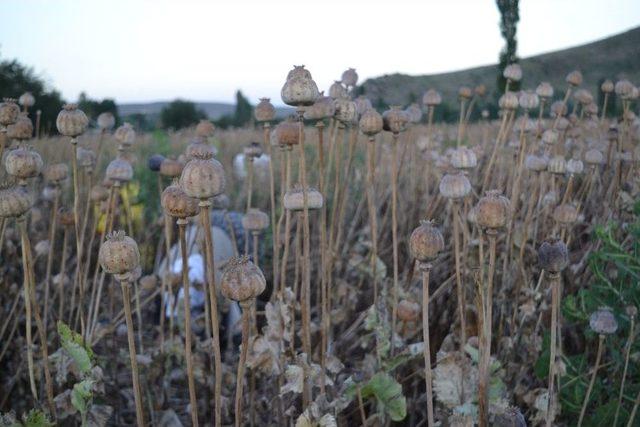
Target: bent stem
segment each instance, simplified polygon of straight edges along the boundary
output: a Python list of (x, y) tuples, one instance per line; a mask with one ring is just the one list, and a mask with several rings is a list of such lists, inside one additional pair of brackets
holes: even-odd
[(626, 347), (625, 356), (625, 361), (619, 394), (617, 404), (614, 420), (613, 426), (617, 426), (617, 422), (621, 405), (627, 372), (629, 361), (632, 343), (633, 343), (635, 324), (635, 316), (632, 315), (630, 319), (630, 328)]
[(428, 424), (429, 427), (435, 426), (434, 419), (433, 403), (432, 380), (431, 360), (430, 349), (429, 318), (429, 280), (431, 267), (431, 263), (424, 263), (420, 265), (422, 272), (422, 277), (423, 281), (422, 290), (423, 295), (422, 306), (423, 338), (424, 348), (425, 375), (427, 402)]
[(235, 426), (238, 427), (242, 426), (242, 418), (243, 389), (245, 370), (246, 361), (248, 350), (251, 318), (251, 307), (253, 303), (253, 299), (242, 301), (241, 300), (240, 305), (242, 309), (242, 337), (241, 352), (237, 371), (236, 384), (235, 407)]
[(592, 375), (582, 407), (577, 425), (580, 427), (582, 424), (587, 407), (588, 403), (595, 381), (600, 364), (605, 336), (604, 334), (600, 334), (599, 337), (596, 359)]

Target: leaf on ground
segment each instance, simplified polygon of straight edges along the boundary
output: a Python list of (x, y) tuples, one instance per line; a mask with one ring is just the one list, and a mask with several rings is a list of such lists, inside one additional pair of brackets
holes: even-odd
[(402, 393), (402, 387), (395, 379), (385, 372), (375, 374), (361, 389), (361, 393), (363, 398), (374, 396), (382, 406), (386, 413), (390, 416), (393, 421), (402, 421), (406, 416), (406, 399)]

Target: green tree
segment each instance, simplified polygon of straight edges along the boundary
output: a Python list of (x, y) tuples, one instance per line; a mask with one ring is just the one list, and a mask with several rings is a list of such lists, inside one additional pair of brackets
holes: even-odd
[[(505, 40), (505, 45), (501, 51), (499, 57), (499, 63), (497, 81), (497, 86), (499, 93), (505, 92), (506, 80), (503, 76), (503, 72), (506, 66), (512, 63), (518, 62), (517, 51), (517, 41), (516, 37), (517, 29), (517, 25), (519, 21), (519, 0), (495, 0), (501, 15), (500, 28), (502, 36)], [(509, 88), (512, 90), (519, 90), (519, 84)]]
[(242, 93), (239, 89), (236, 93), (236, 105), (233, 118), (234, 126), (241, 127), (245, 125), (250, 123), (253, 117), (253, 107), (248, 100)]
[(104, 99), (100, 101), (90, 99), (85, 92), (82, 92), (79, 97), (78, 103), (78, 107), (85, 112), (85, 113), (91, 120), (95, 121), (100, 114), (104, 112), (111, 112), (116, 119), (116, 123), (119, 123), (118, 109), (114, 99)]
[(181, 129), (195, 124), (200, 120), (205, 118), (206, 116), (201, 110), (197, 110), (195, 104), (192, 102), (179, 99), (176, 99), (162, 109), (160, 116), (161, 123), (163, 128)]

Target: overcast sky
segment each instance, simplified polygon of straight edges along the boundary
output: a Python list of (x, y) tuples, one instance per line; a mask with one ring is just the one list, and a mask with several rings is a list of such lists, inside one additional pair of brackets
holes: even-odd
[[(327, 87), (348, 67), (355, 67), (362, 79), (390, 73), (429, 74), (494, 63), (503, 44), (499, 31), (499, 13), (493, 0), (385, 0), (262, 1), (258, 0), (163, 1), (121, 0), (98, 1), (86, 0), (0, 0), (0, 58), (15, 58), (32, 67), (69, 100), (75, 100), (82, 90), (94, 98), (113, 97), (119, 102), (166, 100), (179, 97), (200, 101), (233, 101), (235, 91), (240, 88), (252, 101), (267, 95), (280, 104), (279, 92), (288, 71), (295, 64), (305, 64), (322, 90)], [(518, 30), (518, 55), (524, 57), (593, 41), (640, 25), (640, 0), (521, 0)]]

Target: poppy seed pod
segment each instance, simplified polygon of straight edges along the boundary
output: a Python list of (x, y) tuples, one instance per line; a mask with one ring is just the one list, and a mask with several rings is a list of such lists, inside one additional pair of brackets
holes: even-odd
[(74, 226), (75, 222), (75, 220), (73, 210), (63, 207), (62, 207), (58, 210), (57, 217), (59, 222), (61, 226), (66, 227), (70, 227)]
[(471, 190), (471, 185), (467, 177), (462, 173), (458, 173), (456, 174), (445, 174), (442, 178), (439, 185), (439, 190), (443, 197), (455, 200), (463, 198), (468, 195)]
[(566, 163), (565, 158), (561, 155), (556, 155), (550, 159), (547, 167), (547, 171), (554, 174), (564, 174), (566, 171)]
[(45, 180), (53, 183), (58, 184), (68, 178), (69, 173), (69, 169), (66, 163), (56, 163), (56, 164), (52, 164), (45, 168), (44, 173)]
[(342, 83), (348, 87), (354, 87), (357, 83), (358, 79), (358, 75), (355, 69), (353, 68), (349, 68), (343, 72), (341, 76), (341, 79)]
[(579, 86), (581, 85), (583, 81), (583, 77), (581, 72), (577, 70), (574, 70), (567, 75), (565, 80), (569, 85), (574, 86)]
[[(161, 175), (172, 178), (176, 178), (180, 176), (184, 167), (183, 163), (175, 159), (166, 158), (160, 163), (160, 167), (159, 171)], [(205, 154), (199, 153), (201, 155)]]
[(360, 130), (363, 134), (371, 137), (377, 134), (382, 131), (383, 127), (383, 118), (377, 111), (373, 109), (369, 109), (362, 114), (359, 122), (359, 126)]
[(33, 200), (30, 194), (23, 187), (7, 184), (0, 185), (0, 217), (4, 218), (15, 217), (20, 217), (30, 210), (33, 204)]
[(413, 301), (404, 299), (399, 302), (397, 308), (397, 316), (400, 321), (405, 322), (415, 322), (420, 318), (421, 309), (420, 305)]
[(596, 117), (597, 119), (598, 112), (599, 110), (597, 105), (594, 101), (590, 103), (583, 106), (584, 112), (588, 117)]
[(548, 129), (543, 132), (542, 137), (542, 142), (545, 144), (549, 145), (553, 145), (557, 143), (559, 137), (557, 131), (553, 129)]
[(483, 97), (486, 95), (487, 91), (487, 89), (485, 85), (484, 84), (480, 84), (476, 86), (475, 85), (474, 91), (475, 95), (479, 97)]
[(213, 209), (217, 209), (224, 210), (228, 209), (230, 205), (230, 201), (228, 196), (225, 194), (220, 194), (216, 196), (214, 196), (211, 200), (211, 206)]
[(569, 174), (580, 174), (584, 171), (584, 166), (582, 161), (578, 159), (571, 159), (567, 161), (566, 165), (566, 169)]
[(254, 208), (250, 208), (242, 218), (242, 224), (245, 230), (252, 232), (257, 232), (261, 231), (265, 229), (269, 226), (269, 216), (264, 212), (258, 209)]
[(263, 154), (263, 150), (261, 144), (256, 142), (251, 142), (243, 148), (243, 154), (248, 158), (255, 158), (259, 157)]
[(215, 129), (214, 124), (210, 121), (202, 118), (196, 126), (195, 132), (197, 137), (207, 138), (213, 136)]
[(263, 292), (266, 287), (266, 280), (260, 268), (250, 261), (248, 257), (244, 256), (230, 259), (224, 269), (221, 280), (221, 293), (227, 298), (241, 303), (246, 301), (255, 299)]
[(566, 203), (557, 206), (553, 212), (553, 216), (554, 220), (560, 224), (565, 226), (570, 225), (576, 222), (578, 218), (578, 212), (575, 206), (571, 204)]
[(20, 107), (16, 103), (14, 99), (10, 98), (4, 98), (2, 103), (0, 103), (0, 125), (5, 126), (15, 123), (18, 118), (20, 111)]
[(556, 128), (560, 131), (562, 131), (567, 130), (570, 125), (570, 121), (567, 119), (563, 117), (562, 117), (558, 119), (557, 122)]
[(304, 113), (304, 118), (307, 120), (320, 120), (332, 117), (335, 113), (335, 109), (334, 100), (330, 97), (324, 96), (324, 92), (321, 92), (319, 97), (313, 105), (306, 109)]
[(123, 158), (118, 157), (110, 162), (106, 169), (105, 173), (105, 177), (109, 180), (114, 182), (125, 183), (130, 181), (133, 177), (133, 170), (131, 164)]
[(154, 172), (159, 172), (160, 170), (161, 164), (164, 160), (165, 158), (163, 155), (159, 154), (154, 154), (149, 157), (147, 161), (147, 165), (150, 170)]
[(515, 63), (513, 63), (506, 66), (503, 72), (503, 77), (509, 80), (516, 82), (520, 81), (522, 78), (522, 70), (519, 64)]
[(342, 85), (341, 81), (336, 80), (329, 88), (329, 97), (333, 99), (344, 98), (348, 96), (348, 94), (346, 88)]
[(276, 111), (274, 106), (270, 102), (270, 98), (260, 98), (259, 102), (256, 106), (254, 110), (254, 116), (257, 122), (268, 122), (272, 121), (275, 117)]
[(450, 159), (451, 166), (457, 169), (474, 169), (477, 165), (477, 159), (475, 154), (472, 150), (465, 147), (460, 147), (451, 152)]
[(101, 246), (99, 252), (99, 262), (103, 269), (106, 273), (120, 275), (131, 272), (139, 266), (140, 262), (140, 255), (137, 243), (132, 238), (125, 235), (124, 231), (113, 231), (107, 236), (106, 240)]
[(56, 120), (56, 125), (58, 130), (62, 135), (74, 138), (84, 133), (88, 125), (88, 119), (84, 112), (76, 107), (78, 106), (74, 104), (66, 104), (59, 113)]
[(638, 311), (637, 307), (633, 306), (634, 305), (630, 305), (625, 308), (625, 312), (627, 315), (629, 317), (633, 319), (634, 318), (637, 316)]
[(35, 98), (31, 92), (25, 92), (20, 96), (18, 100), (19, 104), (26, 108), (28, 108), (32, 107), (35, 103)]
[(575, 91), (574, 95), (574, 99), (583, 106), (593, 102), (593, 97), (589, 91), (585, 89), (579, 89)]
[(554, 94), (554, 90), (552, 85), (550, 83), (546, 82), (542, 82), (537, 86), (536, 91), (536, 93), (539, 97), (544, 99), (548, 99), (552, 98)]
[(541, 268), (552, 273), (559, 273), (567, 267), (569, 261), (568, 258), (568, 251), (565, 243), (561, 240), (553, 237), (552, 239), (546, 240), (542, 243), (538, 250), (538, 259)]
[(299, 144), (299, 128), (298, 124), (294, 122), (290, 118), (280, 123), (276, 126), (274, 134), (276, 139), (278, 143), (281, 147), (289, 146), (290, 147)]
[(628, 99), (633, 89), (633, 84), (629, 81), (625, 79), (616, 82), (614, 89), (617, 95), (621, 97), (623, 99)]
[[(527, 132), (532, 132), (535, 128), (535, 123), (532, 119), (528, 118), (525, 116), (520, 116), (516, 121), (514, 127), (514, 131), (518, 133), (522, 132), (529, 133)], [(518, 140), (517, 139), (519, 145), (519, 138)]]
[(539, 98), (537, 94), (533, 92), (529, 91), (525, 91), (520, 94), (519, 103), (520, 107), (525, 110), (532, 110), (538, 108), (539, 104)]
[(98, 185), (95, 185), (91, 188), (90, 197), (92, 201), (97, 202), (102, 202), (107, 200), (109, 196), (109, 190), (102, 185), (100, 184), (96, 184)]
[(38, 153), (30, 147), (28, 148), (20, 148), (9, 151), (5, 158), (5, 167), (8, 174), (22, 180), (35, 177), (39, 174), (43, 166), (43, 162), (41, 157)]
[(550, 111), (552, 117), (564, 116), (568, 113), (568, 108), (566, 104), (565, 104), (561, 101), (555, 101), (555, 102), (551, 104)]
[(382, 116), (383, 118), (383, 128), (385, 131), (389, 131), (395, 134), (402, 132), (406, 129), (406, 125), (408, 121), (407, 114), (397, 106), (391, 106), (390, 109), (385, 111)]
[(136, 135), (135, 131), (132, 126), (132, 125), (128, 123), (124, 123), (123, 125), (117, 128), (114, 134), (115, 139), (124, 147), (130, 147), (134, 143)]
[(179, 185), (169, 185), (162, 193), (161, 198), (161, 206), (168, 215), (175, 218), (183, 219), (197, 215), (199, 211), (199, 203), (197, 199), (187, 196)]
[[(217, 156), (217, 151), (216, 147), (210, 144), (201, 141), (200, 139), (196, 139), (187, 146), (185, 150), (185, 157), (189, 160), (197, 156), (201, 156), (205, 155), (213, 157)], [(182, 167), (182, 163), (178, 162), (181, 164), (180, 171), (181, 172)], [(180, 173), (179, 173), (174, 176), (178, 176)]]
[(102, 112), (97, 118), (97, 123), (99, 128), (103, 131), (110, 131), (115, 125), (116, 119), (115, 121), (115, 116), (110, 112)]
[(31, 120), (25, 112), (21, 112), (15, 122), (7, 127), (7, 136), (12, 139), (21, 140), (27, 140), (31, 138), (33, 134), (33, 124)]
[(610, 308), (606, 307), (602, 307), (595, 311), (590, 317), (589, 325), (592, 330), (600, 335), (610, 335), (615, 333), (618, 328), (618, 324), (613, 313)]
[(471, 99), (473, 95), (473, 93), (472, 89), (466, 86), (461, 86), (458, 90), (458, 97), (461, 99)]
[(356, 104), (356, 109), (359, 116), (360, 116), (370, 109), (374, 108), (373, 107), (371, 102), (368, 98), (363, 95), (359, 95), (354, 101)]
[[(296, 185), (285, 193), (283, 200), (284, 209), (295, 211), (302, 211), (304, 208), (304, 196), (302, 186)], [(307, 204), (309, 210), (316, 210), (322, 208), (323, 204), (323, 196), (319, 191), (312, 187), (307, 188)]]
[(407, 115), (410, 123), (418, 123), (421, 121), (422, 117), (422, 111), (420, 107), (416, 103), (412, 103), (404, 110)]
[(335, 111), (334, 114), (335, 119), (345, 124), (349, 124), (353, 123), (357, 120), (358, 116), (356, 106), (356, 104), (348, 98), (338, 98), (334, 100)]
[(603, 153), (599, 150), (595, 149), (591, 149), (587, 151), (586, 152), (584, 156), (585, 163), (592, 166), (604, 164), (604, 157)]
[(433, 89), (429, 89), (423, 96), (422, 100), (423, 104), (429, 107), (440, 105), (442, 101), (442, 98), (439, 92)]
[(92, 150), (83, 148), (84, 147), (78, 147), (76, 156), (79, 166), (86, 169), (95, 167), (96, 155)]
[(614, 84), (611, 80), (607, 79), (601, 85), (601, 91), (604, 93), (609, 93), (613, 92), (615, 88)]
[(444, 249), (444, 241), (441, 231), (435, 227), (433, 222), (428, 220), (420, 221), (420, 226), (413, 231), (410, 237), (410, 250), (413, 257), (420, 262), (429, 262), (436, 258)]
[(318, 87), (311, 77), (311, 74), (301, 66), (294, 66), (294, 69), (288, 74), (292, 77), (288, 77), (281, 91), (281, 98), (285, 104), (298, 107), (305, 106), (309, 106), (313, 104), (319, 96)]
[(476, 206), (476, 218), (477, 222), (481, 227), (489, 229), (497, 229), (505, 226), (509, 217), (511, 207), (509, 199), (503, 196), (500, 191), (493, 190), (486, 192), (486, 195), (479, 200)]
[(499, 99), (499, 107), (504, 110), (516, 110), (519, 105), (519, 100), (517, 95), (513, 91), (508, 91), (502, 95)]
[(216, 160), (211, 157), (205, 156), (198, 156), (189, 161), (184, 167), (180, 179), (180, 184), (182, 188), (188, 196), (200, 199), (209, 199), (224, 192), (226, 183), (224, 169), (222, 165)]

